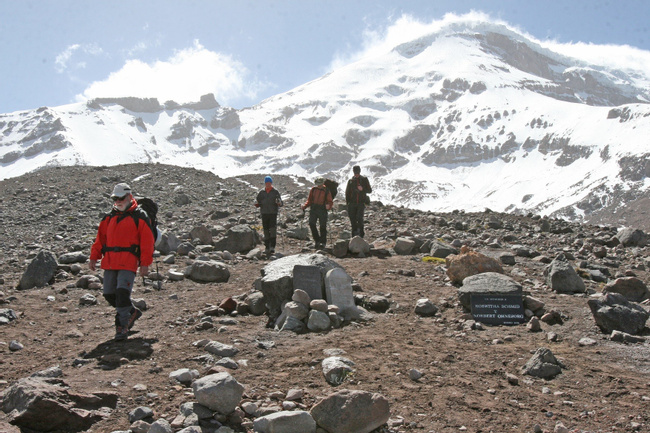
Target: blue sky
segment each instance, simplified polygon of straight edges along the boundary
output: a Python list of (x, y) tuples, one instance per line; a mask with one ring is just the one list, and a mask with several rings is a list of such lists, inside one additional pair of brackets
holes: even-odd
[[(474, 11), (482, 18), (502, 21), (541, 41), (552, 41), (565, 47), (583, 50), (594, 45), (607, 45), (609, 49), (598, 52), (632, 59), (650, 57), (650, 2), (643, 0), (534, 0), (471, 1), (459, 0), (257, 0), (0, 0), (0, 53), (2, 57), (0, 72), (0, 113), (62, 105), (100, 96), (124, 96), (157, 97), (163, 102), (171, 98), (179, 102), (195, 101), (201, 94), (214, 93), (221, 104), (241, 108), (315, 79), (337, 66), (353, 60), (393, 34), (443, 20), (447, 14), (464, 15)], [(645, 50), (618, 50), (619, 45)]]

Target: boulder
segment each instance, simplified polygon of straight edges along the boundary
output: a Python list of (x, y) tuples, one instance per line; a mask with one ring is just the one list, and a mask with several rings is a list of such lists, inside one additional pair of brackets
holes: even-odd
[(398, 237), (395, 244), (393, 248), (396, 254), (401, 255), (408, 255), (412, 254), (415, 248), (416, 242), (412, 239), (404, 237)]
[(66, 253), (59, 256), (58, 261), (59, 264), (85, 263), (89, 256), (81, 252), (69, 252), (71, 253)]
[(287, 256), (271, 262), (262, 269), (262, 277), (260, 281), (260, 287), (267, 305), (271, 322), (278, 318), (281, 312), (281, 306), (284, 301), (291, 301), (293, 293), (293, 270), (296, 265), (306, 265), (317, 266), (320, 270), (323, 282), (326, 274), (329, 270), (341, 266), (323, 255), (319, 254), (299, 254), (297, 255)]
[(349, 252), (355, 254), (366, 254), (370, 252), (370, 245), (364, 239), (359, 236), (356, 236), (349, 240), (348, 248)]
[(318, 426), (330, 432), (343, 433), (369, 433), (386, 423), (390, 416), (390, 409), (388, 400), (381, 394), (357, 390), (342, 390), (325, 398), (313, 407), (310, 412)]
[(650, 298), (650, 291), (644, 282), (635, 277), (622, 277), (624, 278), (619, 278), (603, 287), (603, 294), (610, 293), (618, 293), (624, 296), (628, 301), (635, 302), (641, 302), (649, 298)]
[(226, 415), (231, 413), (236, 409), (240, 402), (245, 387), (238, 382), (228, 373), (222, 372), (203, 377), (196, 380), (192, 383), (192, 387), (195, 397), (200, 404), (212, 410)]
[(428, 299), (419, 299), (416, 303), (414, 310), (415, 314), (423, 317), (427, 317), (434, 316), (438, 312), (438, 308)]
[(522, 294), (522, 286), (509, 276), (494, 272), (487, 272), (469, 276), (462, 281), (462, 286), (458, 290), (459, 299), (463, 307), (467, 311), (471, 311), (471, 298), (472, 294)]
[(246, 253), (255, 247), (256, 244), (259, 243), (259, 237), (256, 231), (249, 226), (244, 224), (239, 224), (231, 228), (225, 233), (224, 237), (213, 243), (216, 250), (227, 251), (231, 253)]
[(13, 309), (0, 309), (0, 325), (8, 324), (9, 323), (17, 319), (17, 315)]
[(197, 260), (192, 263), (188, 270), (187, 274), (190, 279), (197, 282), (227, 282), (230, 277), (230, 272), (227, 266), (220, 262), (209, 260), (211, 261), (203, 261)]
[(25, 430), (78, 432), (88, 430), (92, 425), (106, 417), (109, 413), (105, 408), (115, 409), (117, 405), (118, 395), (111, 392), (99, 392), (88, 395), (81, 394), (70, 391), (68, 386), (60, 378), (28, 377), (19, 380), (4, 391), (0, 395), (2, 401), (1, 408), (8, 416), (9, 422)]
[(156, 248), (161, 254), (166, 255), (172, 252), (177, 251), (182, 242), (172, 233), (163, 233), (159, 242)]
[(305, 411), (297, 410), (299, 411), (282, 411), (260, 417), (254, 420), (253, 425), (254, 431), (258, 433), (316, 433), (316, 423), (310, 414)]
[(353, 372), (354, 362), (347, 358), (339, 356), (332, 356), (324, 359), (321, 364), (324, 376), (327, 382), (332, 385), (337, 386), (341, 384), (349, 374)]
[(447, 274), (453, 283), (460, 284), (467, 277), (478, 274), (488, 272), (504, 273), (503, 269), (497, 260), (474, 251), (469, 250), (467, 247), (462, 247), (460, 255), (451, 255), (446, 258)]
[(562, 253), (556, 257), (544, 271), (547, 285), (553, 290), (559, 293), (584, 293), (586, 289), (584, 282), (571, 265), (565, 255)]
[(262, 292), (257, 291), (247, 294), (246, 301), (249, 308), (250, 313), (257, 316), (261, 315), (267, 312), (266, 302), (264, 296)]
[(545, 348), (539, 348), (522, 369), (522, 374), (524, 374), (545, 379), (552, 379), (561, 372), (563, 366), (555, 357), (549, 349)]
[(623, 295), (616, 293), (607, 293), (599, 299), (589, 299), (587, 302), (597, 325), (604, 333), (610, 333), (615, 330), (634, 335), (642, 332), (650, 315), (644, 308), (637, 304), (629, 302)]
[(200, 244), (205, 245), (212, 245), (213, 240), (212, 233), (210, 229), (204, 226), (198, 226), (193, 228), (190, 232), (190, 236), (193, 240), (198, 238), (200, 240)]
[(638, 229), (628, 228), (624, 228), (617, 232), (615, 236), (620, 242), (623, 245), (627, 247), (642, 247), (647, 244), (648, 236), (642, 231)]
[(29, 263), (20, 280), (17, 288), (20, 290), (25, 290), (37, 287), (44, 287), (49, 281), (53, 279), (58, 266), (58, 264), (55, 256), (52, 252), (41, 250), (31, 262)]
[(454, 255), (458, 254), (458, 250), (452, 246), (448, 244), (438, 240), (432, 240), (430, 246), (430, 256), (438, 258), (445, 258), (450, 255)]

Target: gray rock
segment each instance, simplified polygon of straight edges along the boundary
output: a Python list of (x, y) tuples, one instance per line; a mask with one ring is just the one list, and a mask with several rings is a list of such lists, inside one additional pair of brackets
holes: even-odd
[(415, 248), (416, 242), (412, 239), (404, 237), (398, 237), (395, 244), (393, 248), (396, 254), (401, 255), (408, 255), (412, 254)]
[(558, 361), (550, 350), (546, 348), (539, 348), (531, 358), (525, 365), (522, 370), (522, 374), (524, 374), (545, 379), (552, 379), (561, 372), (562, 368), (562, 364)]
[(486, 272), (484, 273), (476, 274), (468, 277), (463, 280), (462, 285), (458, 290), (459, 300), (466, 311), (471, 311), (471, 298), (472, 294), (522, 294), (522, 286), (509, 276), (494, 272)]
[(211, 341), (203, 347), (204, 349), (210, 353), (223, 357), (231, 357), (235, 355), (239, 352), (239, 349), (234, 346), (221, 343), (217, 341)]
[(300, 303), (306, 306), (310, 306), (311, 299), (308, 293), (303, 290), (299, 289), (295, 289), (291, 299), (296, 302)]
[(430, 248), (430, 256), (440, 258), (445, 258), (450, 255), (454, 254), (458, 254), (458, 250), (452, 246), (448, 244), (438, 240), (432, 240)]
[(641, 302), (649, 298), (650, 298), (650, 291), (644, 282), (635, 277), (623, 277), (615, 280), (615, 281), (608, 284), (603, 288), (603, 294), (610, 293), (618, 293), (624, 296), (628, 301), (635, 302)]
[(366, 305), (368, 309), (375, 312), (382, 313), (386, 312), (390, 306), (390, 300), (386, 297), (382, 295), (373, 295), (367, 300)]
[(579, 276), (569, 262), (564, 254), (559, 254), (544, 271), (547, 285), (553, 290), (559, 293), (584, 293), (586, 289), (583, 279)]
[(80, 298), (79, 303), (81, 305), (96, 305), (98, 302), (96, 297), (90, 294), (85, 294)]
[[(172, 233), (163, 233), (159, 242), (156, 248), (161, 254), (166, 255), (170, 253), (178, 250), (180, 245), (181, 245), (181, 241)], [(184, 253), (187, 254), (187, 252)]]
[(390, 416), (390, 408), (388, 400), (380, 394), (356, 390), (342, 390), (325, 398), (313, 407), (310, 412), (317, 425), (330, 432), (343, 433), (369, 433), (386, 423)]
[(20, 290), (25, 290), (37, 287), (44, 287), (54, 276), (58, 266), (57, 260), (53, 253), (48, 251), (42, 250), (37, 255), (29, 264), (23, 274), (20, 280), (17, 288)]
[(311, 331), (316, 332), (320, 332), (324, 331), (329, 330), (331, 326), (331, 322), (328, 313), (316, 310), (312, 310), (309, 312), (309, 316), (307, 324), (307, 328)]
[(197, 226), (190, 231), (190, 235), (191, 239), (199, 239), (201, 244), (206, 245), (212, 245), (213, 239), (211, 230), (204, 226)]
[(130, 424), (140, 420), (144, 420), (148, 418), (152, 418), (154, 414), (152, 409), (148, 407), (138, 407), (128, 413), (129, 420)]
[(58, 261), (59, 264), (85, 263), (89, 256), (81, 252), (69, 252), (71, 253), (66, 253), (59, 256)]
[(425, 299), (420, 299), (416, 301), (416, 304), (414, 310), (415, 314), (423, 317), (427, 317), (434, 316), (438, 312), (438, 308), (428, 299), (424, 298)]
[(292, 316), (288, 316), (284, 321), (281, 326), (281, 331), (290, 331), (294, 332), (298, 334), (304, 333), (306, 330), (306, 325), (300, 320)]
[(195, 402), (187, 402), (180, 405), (180, 413), (185, 416), (189, 416), (194, 414), (199, 420), (204, 419), (209, 419), (213, 417), (213, 411), (205, 406)]
[(182, 384), (187, 385), (191, 384), (194, 379), (198, 378), (200, 374), (199, 374), (198, 370), (190, 369), (186, 368), (182, 368), (174, 371), (169, 374), (170, 379), (174, 380)]
[(68, 387), (62, 380), (55, 378), (49, 378), (30, 377), (20, 379), (2, 392), (0, 396), (1, 402), (0, 409), (7, 414), (7, 421), (25, 430), (79, 432), (88, 430), (94, 424), (103, 419), (110, 413), (99, 408), (117, 408), (118, 397), (117, 393), (104, 392), (87, 395), (68, 391)]
[(227, 282), (230, 277), (230, 272), (227, 266), (220, 262), (209, 260), (211, 261), (200, 261), (198, 260), (193, 262), (188, 271), (188, 277), (192, 280), (198, 282)]
[(75, 284), (76, 287), (84, 289), (98, 289), (102, 288), (101, 280), (97, 276), (93, 275), (85, 275), (80, 277)]
[(361, 253), (366, 254), (370, 252), (370, 245), (364, 239), (359, 236), (356, 236), (349, 240), (348, 248), (349, 252), (355, 254), (359, 254)]
[(603, 332), (608, 333), (615, 331), (619, 331), (634, 335), (640, 333), (645, 328), (645, 324), (650, 315), (644, 308), (637, 304), (629, 302), (623, 295), (616, 293), (607, 293), (599, 299), (589, 299), (587, 302), (597, 325)]
[(630, 343), (644, 343), (646, 340), (646, 338), (641, 336), (636, 336), (632, 335), (619, 331), (614, 330), (609, 337), (611, 341)]
[(627, 247), (633, 247), (635, 246), (642, 247), (646, 245), (648, 240), (648, 236), (642, 231), (638, 229), (628, 228), (623, 228), (617, 233), (615, 237), (620, 241), (620, 243)]
[(349, 374), (353, 372), (354, 362), (344, 357), (338, 356), (332, 356), (324, 359), (321, 364), (324, 376), (327, 382), (332, 385), (337, 386), (341, 384)]
[(260, 433), (316, 433), (316, 422), (308, 412), (304, 411), (282, 411), (260, 417), (254, 420), (253, 427), (255, 432)]
[(17, 316), (14, 310), (10, 309), (0, 309), (0, 325), (7, 324), (11, 322), (12, 321), (17, 319)]
[(241, 224), (228, 229), (223, 238), (213, 243), (216, 250), (227, 251), (231, 253), (245, 253), (254, 248), (259, 241), (259, 238), (257, 232), (247, 225)]
[(308, 307), (301, 303), (292, 301), (285, 304), (285, 311), (288, 315), (297, 319), (298, 320), (302, 320), (308, 317), (310, 312)]
[(173, 433), (173, 430), (171, 426), (168, 421), (163, 418), (160, 418), (151, 424), (148, 433)]
[(250, 313), (257, 316), (264, 314), (267, 310), (265, 298), (263, 293), (258, 291), (259, 292), (252, 292), (247, 295), (246, 302), (249, 308)]
[(348, 252), (349, 248), (349, 239), (338, 239), (334, 244), (332, 249), (332, 253), (335, 257), (340, 258), (342, 258), (346, 256)]
[(200, 404), (212, 410), (226, 415), (231, 413), (236, 409), (240, 402), (245, 388), (228, 373), (217, 373), (200, 378), (194, 381), (192, 385), (195, 397)]

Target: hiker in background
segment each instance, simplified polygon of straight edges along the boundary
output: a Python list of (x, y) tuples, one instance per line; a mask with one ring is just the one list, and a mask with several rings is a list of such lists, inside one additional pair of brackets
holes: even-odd
[[(304, 210), (309, 207), (310, 211), (309, 224), (315, 244), (316, 249), (324, 248), (327, 242), (327, 222), (328, 216), (327, 212), (332, 209), (333, 203), (332, 195), (325, 183), (325, 179), (320, 177), (315, 180), (315, 186), (311, 188), (307, 201), (300, 209)], [(317, 228), (317, 220), (319, 226)], [(320, 227), (320, 235), (318, 229)]]
[(277, 219), (279, 207), (283, 205), (280, 193), (273, 186), (273, 181), (270, 175), (264, 178), (265, 188), (260, 191), (256, 198), (255, 207), (260, 208), (264, 235), (265, 253), (268, 255), (275, 253), (277, 233)]
[(360, 166), (356, 165), (353, 168), (353, 177), (348, 181), (345, 195), (349, 218), (351, 223), (352, 236), (359, 236), (363, 238), (365, 236), (364, 225), (364, 218), (365, 206), (370, 203), (367, 194), (373, 192), (367, 177), (360, 175), (361, 171)]
[(131, 296), (134, 281), (139, 267), (140, 275), (144, 276), (148, 275), (148, 267), (153, 262), (154, 240), (148, 216), (138, 205), (132, 194), (131, 189), (126, 183), (118, 183), (114, 188), (111, 197), (114, 203), (112, 211), (103, 218), (99, 225), (96, 239), (91, 248), (89, 267), (91, 271), (95, 271), (97, 262), (101, 258), (101, 267), (104, 271), (103, 282), (103, 295), (109, 304), (116, 308), (115, 323), (116, 330), (115, 339), (122, 340), (126, 339), (136, 320), (142, 315), (141, 311), (133, 306)]

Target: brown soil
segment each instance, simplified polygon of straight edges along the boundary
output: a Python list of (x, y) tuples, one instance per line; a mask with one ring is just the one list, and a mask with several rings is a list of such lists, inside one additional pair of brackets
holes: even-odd
[[(192, 343), (206, 338), (238, 346), (239, 369), (229, 371), (246, 388), (245, 397), (267, 405), (273, 392), (299, 388), (306, 392), (301, 405), (308, 410), (317, 400), (343, 388), (379, 392), (390, 400), (392, 420), (380, 430), (394, 432), (533, 432), (536, 425), (551, 433), (559, 421), (575, 432), (650, 431), (650, 343), (624, 344), (611, 342), (595, 325), (584, 295), (557, 295), (545, 286), (541, 263), (519, 257), (515, 266), (504, 266), (506, 273), (521, 282), (526, 292), (546, 303), (546, 309), (559, 311), (567, 318), (562, 325), (542, 325), (542, 332), (529, 332), (525, 326), (485, 326), (483, 330), (468, 330), (465, 314), (458, 303), (457, 289), (447, 282), (443, 265), (421, 261), (424, 255), (335, 259), (361, 287), (364, 295), (382, 294), (390, 297), (392, 305), (388, 313), (376, 313), (374, 321), (353, 324), (321, 334), (298, 335), (266, 328), (266, 316), (238, 315), (236, 325), (217, 325), (211, 330), (195, 330), (202, 311), (228, 297), (249, 292), (267, 261), (236, 260), (228, 264), (232, 276), (226, 284), (164, 281), (162, 291), (138, 281), (133, 297), (145, 299), (148, 308), (127, 341), (114, 343), (113, 310), (96, 291), (98, 306), (78, 306), (79, 298), (88, 291), (70, 287), (78, 275), (43, 288), (20, 291), (14, 289), (35, 243), (61, 254), (78, 242), (89, 248), (98, 218), (98, 210), (86, 212), (67, 187), (82, 185), (76, 191), (94, 190), (97, 203), (116, 179), (98, 180), (115, 169), (68, 169), (47, 171), (1, 182), (0, 274), (5, 308), (12, 308), (20, 318), (0, 328), (0, 391), (21, 378), (54, 365), (62, 367), (65, 381), (76, 392), (111, 390), (120, 393), (119, 407), (108, 419), (94, 425), (90, 432), (106, 432), (129, 429), (128, 412), (142, 405), (153, 408), (157, 418), (174, 419), (181, 404), (193, 400), (192, 390), (170, 382), (169, 373), (180, 368), (198, 369), (202, 375), (212, 371), (199, 358), (207, 353)], [(213, 225), (207, 214), (216, 208), (227, 207), (238, 217), (255, 215), (250, 209), (254, 188), (238, 190), (239, 181), (218, 179), (208, 174), (166, 167), (165, 181), (153, 179), (148, 195), (162, 197), (161, 226), (181, 231), (197, 223)], [(487, 251), (477, 235), (431, 225), (430, 214), (374, 205), (368, 212), (369, 228), (366, 238), (378, 246), (391, 244), (378, 238), (389, 230), (454, 234), (481, 251)], [(324, 349), (339, 348), (355, 363), (355, 372), (336, 388), (326, 383), (320, 367)], [(539, 347), (547, 347), (567, 367), (551, 381), (522, 375), (521, 369)], [(195, 200), (189, 208), (175, 208), (171, 199), (174, 182), (180, 182), (197, 195), (217, 182), (234, 192), (226, 202)], [(560, 235), (539, 240), (536, 247), (547, 255), (572, 244), (572, 239)], [(441, 310), (434, 318), (421, 318), (412, 311), (419, 298), (430, 298)], [(283, 237), (279, 241), (278, 250), (286, 255), (306, 251), (307, 242)], [(147, 172), (146, 166), (125, 166), (116, 171), (125, 181)], [(303, 189), (285, 178), (275, 184), (283, 192), (299, 198)], [(73, 195), (70, 208), (47, 198), (58, 192), (59, 198)], [(11, 353), (7, 345), (12, 339), (24, 344), (24, 349)], [(584, 347), (577, 343), (583, 337), (595, 338), (597, 345)], [(647, 284), (648, 273), (638, 265), (633, 272)], [(521, 224), (534, 224), (523, 217), (498, 215)], [(623, 263), (616, 273), (628, 271), (639, 258)], [(425, 375), (415, 382), (408, 377), (413, 367)], [(334, 233), (348, 227), (344, 219), (332, 224)], [(273, 349), (260, 348), (258, 341), (274, 341)], [(590, 291), (599, 292), (601, 284), (586, 282)], [(286, 201), (294, 212), (300, 199)], [(548, 341), (548, 332), (557, 333), (557, 342)], [(526, 233), (516, 231), (515, 235), (529, 242)], [(59, 241), (45, 227), (63, 235)], [(0, 413), (0, 430), (8, 415)], [(445, 215), (449, 219), (479, 216)], [(36, 210), (14, 214), (26, 206)], [(512, 374), (519, 380), (510, 382), (505, 374)], [(146, 390), (133, 389), (136, 384), (145, 384)], [(171, 266), (158, 264), (163, 274)], [(493, 230), (494, 238), (505, 232)], [(416, 276), (403, 275), (410, 269)], [(164, 216), (169, 209), (175, 216)]]

